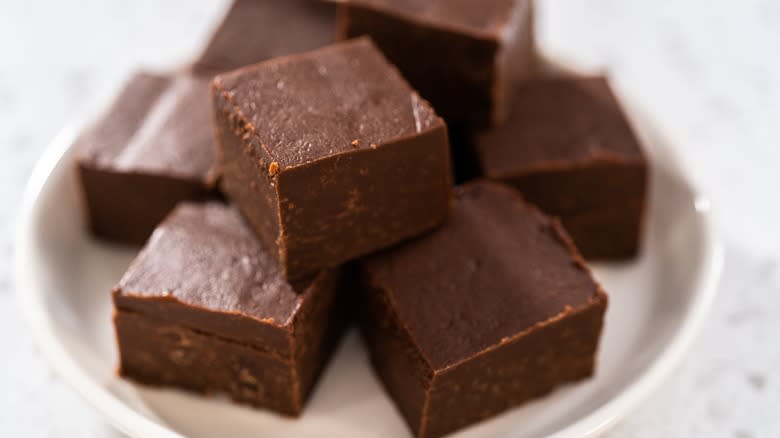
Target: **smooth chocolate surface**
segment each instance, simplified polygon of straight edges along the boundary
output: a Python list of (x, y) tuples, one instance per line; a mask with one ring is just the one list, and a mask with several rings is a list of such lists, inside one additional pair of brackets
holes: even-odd
[(145, 120), (147, 113), (161, 95), (171, 83), (171, 77), (147, 72), (138, 72), (130, 77), (117, 97), (101, 119), (80, 138), (81, 149), (80, 154), (84, 159), (88, 159), (97, 164), (107, 165), (121, 152)]
[(511, 118), (504, 126), (478, 136), (475, 144), (483, 175), (510, 184), (521, 190), (526, 198), (550, 214), (559, 216), (580, 250), (587, 258), (623, 258), (635, 255), (638, 250), (647, 188), (647, 164), (638, 139), (604, 77), (541, 79), (529, 81), (518, 90)]
[(617, 159), (639, 161), (643, 160), (643, 155), (634, 133), (604, 77), (583, 78), (548, 78), (529, 81), (521, 87), (515, 97), (511, 123), (480, 136), (481, 160), (489, 175), (495, 177), (513, 176), (519, 172), (533, 170), (536, 166), (557, 162), (568, 164), (586, 163), (602, 157), (613, 157)]
[[(120, 371), (122, 375), (150, 384), (171, 384), (203, 392), (224, 392), (236, 400), (294, 415), (300, 413), (304, 401), (335, 345), (347, 320), (348, 308), (340, 299), (340, 270), (322, 271), (308, 280), (292, 286), (284, 279), (274, 258), (265, 251), (234, 208), (213, 202), (202, 204), (182, 204), (159, 226), (114, 290), (115, 318), (121, 358)], [(192, 372), (182, 372), (183, 356)]]
[(524, 202), (514, 190), (499, 184), (480, 181), (457, 187), (454, 208), (446, 223), (431, 234), (361, 260), (363, 291), (362, 325), (375, 369), (417, 436), (440, 436), (548, 392), (560, 384), (592, 375), (607, 298), (559, 224)]
[(500, 123), (505, 119), (512, 90), (517, 82), (530, 76), (534, 69), (533, 9), (531, 0), (491, 0), (476, 2), (468, 0), (347, 0), (340, 5), (338, 23), (340, 38), (369, 35), (412, 84), (448, 122), (464, 123), (478, 129)]
[(336, 9), (334, 5), (315, 0), (234, 0), (223, 20), (217, 28), (204, 51), (195, 63), (196, 71), (211, 72), (226, 71), (276, 57), (315, 49), (331, 43), (335, 41), (335, 23)]
[(106, 163), (119, 171), (161, 173), (207, 182), (209, 172), (215, 164), (211, 116), (209, 109), (208, 83), (206, 79), (185, 75), (172, 79), (170, 86), (163, 92), (147, 114), (143, 123), (123, 149)]
[(413, 91), (368, 39), (357, 39), (299, 55), (276, 59), (218, 76), (212, 83), (219, 150), (218, 158), (224, 191), (239, 207), (265, 245), (277, 255), (288, 278), (299, 278), (325, 267), (331, 267), (421, 233), (439, 224), (447, 213), (451, 180), (446, 126), (429, 105)]
[[(257, 240), (236, 211), (218, 204), (208, 204), (200, 207), (190, 205), (178, 208), (174, 214), (157, 228), (145, 248), (129, 268), (118, 284), (115, 293), (115, 301), (118, 307), (162, 319), (169, 319), (178, 324), (232, 339), (241, 339), (257, 348), (268, 349), (264, 339), (244, 338), (253, 332), (240, 329), (245, 324), (265, 324), (271, 327), (281, 327), (289, 323), (303, 298), (281, 275), (276, 260), (259, 246)], [(304, 281), (299, 288), (304, 291), (309, 284)]]
[(98, 236), (121, 242), (142, 244), (154, 228), (177, 203), (184, 200), (199, 200), (214, 196), (212, 168), (215, 164), (213, 139), (207, 80), (189, 75), (167, 76), (140, 73), (131, 78), (123, 91), (101, 119), (78, 140), (77, 165), (92, 231)]
[[(215, 90), (234, 104), (234, 110), (241, 113), (263, 139), (262, 146), (281, 169), (305, 164), (311, 161), (361, 149), (369, 149), (370, 145), (408, 136), (442, 126), (442, 121), (426, 103), (400, 77), (368, 40), (362, 39), (333, 46), (301, 56), (273, 60), (260, 66), (222, 75), (215, 80)], [(356, 145), (351, 144), (355, 140), (360, 142)]]

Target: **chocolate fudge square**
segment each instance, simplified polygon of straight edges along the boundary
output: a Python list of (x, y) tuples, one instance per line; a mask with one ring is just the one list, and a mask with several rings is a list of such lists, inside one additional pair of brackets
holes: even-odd
[(431, 234), (362, 260), (362, 327), (374, 369), (417, 437), (438, 437), (490, 417), (542, 395), (567, 382), (581, 380), (593, 374), (607, 298), (559, 223), (523, 201), (515, 190), (497, 183), (479, 181), (457, 187), (454, 209), (445, 225)]
[(224, 393), (236, 401), (294, 416), (299, 414), (309, 393), (336, 345), (347, 318), (347, 308), (340, 301), (340, 270), (322, 271), (311, 278), (293, 285), (283, 278), (274, 258), (265, 251), (234, 208), (215, 202), (200, 204), (183, 203), (161, 224), (113, 291), (115, 325), (120, 355), (119, 374), (145, 384), (175, 386), (207, 394)]
[(589, 259), (613, 259), (630, 258), (638, 253), (648, 186), (648, 164), (638, 140), (604, 76), (579, 78), (552, 78), (529, 81), (518, 90), (512, 115), (506, 125), (479, 136), (476, 141), (477, 153), (483, 174), (489, 178), (502, 181), (519, 189), (527, 199), (549, 214), (558, 216), (581, 252)]
[(299, 55), (276, 59), (217, 76), (212, 85), (222, 189), (240, 209), (262, 241), (279, 260), (288, 278), (299, 278), (323, 268), (332, 267), (432, 229), (443, 221), (448, 211), (451, 175), (446, 124), (433, 110), (401, 77), (366, 37)]
[(347, 0), (340, 6), (338, 19), (339, 35), (344, 39), (368, 34), (423, 97), (429, 100), (440, 115), (450, 122), (466, 123), (473, 128), (481, 128), (500, 123), (506, 118), (513, 89), (516, 83), (530, 76), (534, 69), (534, 40), (533, 5), (531, 0)]
[(216, 195), (212, 169), (215, 164), (215, 156), (208, 86), (208, 80), (189, 75), (167, 76), (139, 72), (133, 76), (102, 118), (77, 141), (76, 165), (91, 230), (97, 236), (122, 243), (143, 244), (155, 227), (180, 201), (208, 199)]
[(334, 42), (336, 38), (336, 7), (332, 4), (314, 0), (235, 0), (212, 36), (203, 52), (195, 62), (194, 69), (199, 72), (216, 72), (232, 70), (240, 67), (276, 57), (315, 49)]

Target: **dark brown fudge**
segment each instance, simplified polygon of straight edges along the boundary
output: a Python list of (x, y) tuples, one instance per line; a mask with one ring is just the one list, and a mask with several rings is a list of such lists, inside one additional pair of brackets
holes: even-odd
[(340, 270), (327, 270), (292, 286), (282, 277), (275, 259), (265, 251), (234, 208), (212, 202), (201, 204), (182, 204), (161, 224), (113, 291), (115, 309), (114, 318), (120, 354), (120, 374), (142, 383), (154, 385), (171, 385), (205, 393), (225, 393), (236, 401), (270, 409), (288, 415), (298, 415), (317, 378), (335, 347), (347, 319), (347, 307), (340, 301)]
[(214, 183), (211, 171), (215, 164), (213, 136), (207, 80), (191, 76), (163, 76), (139, 72), (131, 78), (123, 90), (102, 118), (77, 141), (77, 167), (91, 230), (97, 236), (124, 243), (143, 244), (157, 224), (182, 200), (200, 200), (214, 196)]
[(558, 385), (592, 376), (607, 298), (559, 223), (524, 202), (515, 190), (497, 183), (479, 181), (457, 187), (454, 209), (445, 225), (431, 234), (370, 257), (360, 263), (363, 278), (361, 324), (375, 371), (417, 437), (438, 437), (494, 415), (551, 391)]
[(463, 124), (448, 123), (448, 130), (453, 168), (453, 172), (455, 184), (461, 184), (480, 177), (481, 173), (478, 160), (476, 156), (476, 149), (474, 145), (474, 138), (473, 131)]
[(502, 122), (506, 117), (512, 90), (517, 82), (530, 76), (534, 69), (533, 9), (531, 0), (347, 0), (340, 6), (338, 24), (340, 37), (347, 38), (368, 34), (412, 84), (448, 122), (464, 122), (475, 129)]
[(311, 50), (334, 42), (336, 38), (335, 29), (336, 6), (315, 0), (235, 0), (222, 21), (215, 31), (207, 46), (194, 65), (195, 70), (202, 72), (226, 71), (279, 56)]
[(648, 165), (638, 140), (605, 78), (601, 77), (539, 79), (526, 83), (518, 90), (512, 115), (506, 125), (477, 137), (476, 147), (483, 174), (487, 177), (505, 182), (519, 189), (527, 199), (548, 213), (559, 217), (581, 252), (589, 259), (615, 259), (633, 257), (638, 251), (647, 193)]
[(335, 266), (434, 228), (443, 221), (448, 211), (451, 175), (446, 124), (408, 85), (368, 39), (362, 38), (299, 55), (276, 59), (218, 76), (212, 83), (222, 189), (241, 210), (262, 241), (280, 261), (288, 278), (299, 278), (322, 268)]

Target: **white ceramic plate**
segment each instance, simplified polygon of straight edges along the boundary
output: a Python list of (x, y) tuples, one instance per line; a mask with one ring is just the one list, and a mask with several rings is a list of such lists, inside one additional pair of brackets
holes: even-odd
[[(295, 421), (268, 412), (236, 406), (224, 400), (202, 398), (175, 390), (152, 389), (127, 383), (114, 375), (117, 359), (111, 323), (110, 290), (134, 256), (136, 250), (98, 243), (85, 233), (71, 161), (76, 128), (68, 129), (55, 139), (35, 169), (28, 185), (16, 243), (15, 266), (16, 288), (37, 341), (55, 369), (115, 426), (133, 437), (212, 436), (273, 436), (396, 437), (408, 434), (405, 424), (370, 370), (358, 336), (351, 332), (324, 374), (303, 416)], [(566, 437), (596, 436), (610, 427), (658, 385), (681, 358), (708, 311), (720, 270), (721, 250), (714, 236), (707, 201), (694, 191), (677, 165), (670, 146), (650, 128), (648, 121), (634, 112), (633, 120), (643, 136), (655, 166), (643, 255), (637, 262), (595, 266), (595, 273), (611, 296), (596, 378), (560, 389), (549, 396), (463, 431), (461, 436)]]

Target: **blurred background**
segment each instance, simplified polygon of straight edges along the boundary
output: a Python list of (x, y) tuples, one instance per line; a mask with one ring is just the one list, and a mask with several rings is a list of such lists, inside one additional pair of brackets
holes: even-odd
[[(780, 186), (780, 0), (684, 0), (661, 2), (638, 0), (538, 0), (541, 47), (549, 55), (586, 69), (607, 70), (620, 93), (636, 100), (674, 144), (696, 184), (711, 198), (726, 248), (726, 266), (713, 311), (689, 355), (668, 381), (608, 436), (613, 437), (718, 437), (751, 438), (780, 436), (780, 238), (778, 190)], [(0, 435), (32, 437), (65, 436), (119, 436), (49, 369), (28, 335), (11, 284), (12, 239), (22, 190), (33, 166), (50, 140), (67, 124), (89, 115), (114, 94), (128, 74), (139, 66), (164, 68), (186, 62), (201, 46), (227, 4), (224, 0), (112, 0), (92, 1), (0, 0), (0, 358)]]

